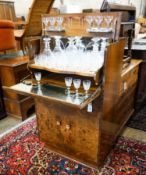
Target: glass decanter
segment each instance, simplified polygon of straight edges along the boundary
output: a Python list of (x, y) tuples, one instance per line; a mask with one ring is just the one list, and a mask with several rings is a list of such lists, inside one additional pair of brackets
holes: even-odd
[(48, 56), (49, 55), (52, 53), (50, 46), (50, 44), (51, 38), (47, 37), (43, 38), (44, 47), (43, 52), (45, 54)]
[(92, 39), (93, 45), (92, 44), (93, 48), (93, 52), (98, 52), (99, 50), (99, 43), (101, 39), (97, 37), (93, 37)]
[(67, 44), (69, 45), (66, 47), (66, 50), (71, 51), (77, 50), (76, 46), (75, 45), (75, 38), (73, 37), (69, 37), (68, 40)]
[(53, 52), (62, 52), (63, 50), (61, 46), (63, 46), (63, 42), (61, 40), (61, 36), (54, 36), (55, 44), (55, 48), (54, 46)]
[(81, 51), (85, 51), (85, 46), (82, 42), (81, 37), (77, 36), (75, 38), (75, 45), (77, 49), (77, 50)]

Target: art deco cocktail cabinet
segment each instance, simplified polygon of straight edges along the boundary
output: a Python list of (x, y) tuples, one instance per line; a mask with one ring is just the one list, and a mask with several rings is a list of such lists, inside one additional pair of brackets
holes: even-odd
[[(141, 61), (132, 60), (127, 67), (123, 69), (123, 58), (125, 43), (125, 39), (119, 39), (120, 13), (93, 13), (91, 18), (91, 14), (71, 14), (56, 16), (42, 15), (43, 22), (49, 19), (49, 22), (43, 24), (43, 36), (41, 42), (42, 49), (40, 54), (30, 61), (28, 68), (32, 75), (32, 80), (26, 80), (22, 83), (9, 87), (4, 87), (8, 90), (23, 94), (28, 94), (35, 99), (37, 122), (39, 137), (46, 145), (50, 149), (68, 157), (95, 168), (102, 166), (105, 159), (114, 144), (117, 137), (133, 111), (133, 103), (135, 90), (137, 79), (138, 66)], [(71, 77), (74, 83), (65, 82), (65, 77)], [(93, 20), (102, 18), (100, 25), (93, 23)], [(91, 87), (83, 86), (86, 79), (91, 83)], [(106, 23), (106, 18), (111, 19), (111, 23)], [(75, 84), (77, 78), (81, 84)], [(52, 21), (59, 20), (55, 23)]]

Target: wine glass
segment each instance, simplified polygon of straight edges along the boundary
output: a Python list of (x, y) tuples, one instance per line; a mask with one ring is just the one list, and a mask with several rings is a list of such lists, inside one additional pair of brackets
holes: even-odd
[(72, 82), (72, 77), (65, 77), (65, 83), (67, 87), (67, 95), (70, 95), (70, 89)]
[(97, 25), (97, 28), (100, 29), (102, 21), (103, 21), (103, 16), (97, 16), (94, 18)]
[(104, 19), (106, 22), (108, 30), (109, 29), (112, 21), (113, 20), (113, 16), (105, 16)]
[(44, 25), (44, 31), (48, 30), (47, 29), (48, 24), (49, 20), (49, 18), (48, 17), (44, 17), (42, 18), (42, 22)]
[(85, 19), (87, 21), (88, 25), (88, 29), (91, 29), (92, 23), (94, 19), (94, 17), (92, 16), (86, 16)]
[(91, 80), (83, 80), (83, 87), (85, 91), (85, 95), (86, 99), (88, 96), (88, 92), (90, 88), (91, 84)]
[(50, 28), (49, 29), (53, 31), (55, 30), (55, 26), (56, 18), (54, 17), (50, 17), (49, 20), (50, 24)]
[(76, 94), (75, 95), (77, 99), (79, 96), (78, 90), (80, 87), (81, 83), (81, 79), (74, 79), (73, 82), (74, 86), (76, 90)]
[(62, 17), (58, 17), (56, 18), (57, 26), (57, 31), (61, 31), (63, 29), (62, 24), (64, 20), (64, 18)]
[(34, 75), (38, 85), (39, 88), (40, 86), (41, 74), (41, 72), (35, 72)]

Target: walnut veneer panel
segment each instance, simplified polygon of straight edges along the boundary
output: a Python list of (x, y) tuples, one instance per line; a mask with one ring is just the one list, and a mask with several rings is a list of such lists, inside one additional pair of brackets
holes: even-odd
[(48, 147), (66, 156), (68, 156), (87, 164), (96, 166), (98, 162), (100, 151), (98, 150), (99, 138), (99, 126), (100, 110), (97, 103), (99, 103), (96, 98), (93, 104), (93, 113), (88, 113), (86, 108), (82, 110), (76, 109), (72, 107), (68, 107), (68, 106), (61, 103), (55, 102), (51, 100), (50, 101), (46, 101), (40, 98), (36, 100), (36, 110), (38, 126), (40, 139), (45, 142)]

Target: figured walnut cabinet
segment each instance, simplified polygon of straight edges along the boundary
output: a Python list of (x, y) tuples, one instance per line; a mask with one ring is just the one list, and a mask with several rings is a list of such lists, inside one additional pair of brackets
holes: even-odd
[[(133, 60), (128, 68), (122, 71), (122, 61), (125, 41), (124, 40), (111, 44), (108, 46), (106, 62), (104, 66), (105, 80), (103, 86), (97, 85), (92, 82), (93, 85), (91, 94), (88, 99), (81, 98), (81, 100), (76, 104), (73, 99), (68, 99), (65, 93), (65, 88), (64, 79), (60, 80), (63, 75), (58, 74), (59, 80), (53, 76), (57, 73), (50, 73), (47, 80), (42, 78), (42, 85), (40, 90), (37, 86), (21, 83), (8, 88), (4, 87), (8, 90), (15, 91), (24, 95), (28, 94), (35, 99), (37, 122), (40, 138), (48, 148), (63, 155), (79, 161), (89, 166), (96, 168), (102, 166), (106, 157), (109, 153), (117, 137), (123, 128), (133, 111), (133, 101), (137, 79), (137, 71), (140, 61)], [(87, 105), (92, 102), (93, 112), (87, 112)], [(34, 68), (32, 63), (32, 71), (43, 71), (38, 68)], [(79, 76), (82, 80), (83, 76)], [(92, 79), (94, 77), (87, 77)], [(125, 86), (125, 82), (128, 84)]]
[[(129, 118), (133, 111), (133, 99), (137, 82), (137, 72), (140, 61), (133, 60), (128, 67), (123, 70), (123, 59), (125, 43), (124, 39), (115, 38), (115, 34), (111, 41), (119, 40), (111, 43), (107, 46), (103, 67), (102, 70), (102, 74), (98, 74), (101, 70), (87, 74), (79, 72), (64, 71), (64, 72), (54, 69), (49, 69), (36, 65), (31, 61), (28, 66), (32, 73), (33, 74), (38, 71), (42, 72), (41, 86), (36, 86), (36, 83), (33, 78), (28, 86), (25, 82), (9, 87), (4, 87), (9, 91), (14, 91), (18, 93), (32, 96), (35, 100), (38, 132), (41, 141), (43, 141), (48, 148), (63, 155), (95, 168), (100, 167), (103, 165), (106, 158), (114, 144), (118, 135), (122, 130), (126, 122)], [(66, 85), (65, 87), (64, 76), (71, 76), (74, 78), (79, 77), (81, 80), (88, 79), (92, 80), (91, 90), (87, 99), (82, 94), (77, 102), (73, 96), (69, 98), (65, 93)], [(76, 28), (74, 36), (77, 32), (77, 36), (84, 34), (87, 36), (93, 37), (98, 36), (98, 33), (90, 33), (83, 29)], [(54, 35), (59, 34), (63, 36), (73, 36), (73, 31), (68, 28), (66, 32), (49, 32), (46, 34)], [(92, 102), (92, 111), (86, 110)], [(79, 93), (83, 94), (83, 88), (82, 86)], [(113, 37), (112, 36), (109, 32), (109, 37)], [(77, 19), (77, 16), (73, 16)]]
[(81, 110), (74, 107), (69, 107), (66, 105), (62, 105), (61, 103), (52, 101), (52, 100), (45, 101), (41, 99), (36, 99), (37, 119), (39, 126), (38, 124), (39, 133), (41, 140), (46, 143), (46, 146), (55, 151), (72, 158), (74, 159), (75, 157), (79, 160), (84, 163), (88, 163), (88, 164), (96, 167), (97, 157), (97, 153), (99, 153), (97, 142), (99, 139), (100, 135), (99, 131), (99, 127), (100, 111), (96, 106), (98, 100), (96, 99), (93, 105), (94, 112), (90, 113), (88, 113), (86, 108), (85, 108)]

